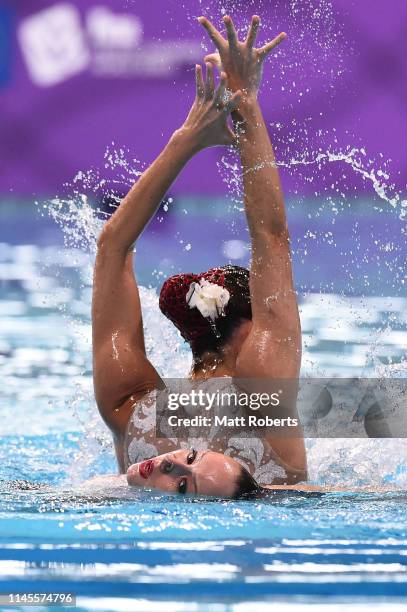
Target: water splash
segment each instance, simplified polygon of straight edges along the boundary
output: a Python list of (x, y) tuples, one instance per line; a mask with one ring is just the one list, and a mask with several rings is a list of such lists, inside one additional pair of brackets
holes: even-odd
[(69, 198), (52, 198), (46, 206), (49, 215), (63, 231), (64, 243), (67, 248), (71, 247), (78, 248), (86, 252), (90, 250), (94, 251), (96, 244), (97, 238), (100, 232), (103, 222), (98, 219), (87, 195), (82, 193)]
[(42, 215), (47, 213), (61, 229), (66, 248), (77, 248), (87, 253), (95, 253), (97, 240), (103, 225), (119, 205), (123, 197), (143, 172), (143, 165), (138, 159), (132, 158), (128, 150), (124, 148), (116, 148), (113, 141), (106, 149), (103, 162), (103, 170), (93, 169), (78, 172), (71, 182), (64, 185), (68, 195), (54, 198), (44, 203), (36, 203)]
[(407, 483), (407, 447), (405, 439), (340, 439), (333, 440), (307, 440), (307, 453), (310, 472), (310, 479), (314, 482), (330, 486), (344, 487), (365, 487), (372, 490), (375, 486), (405, 490)]
[[(286, 169), (294, 174), (298, 167), (304, 167), (315, 166), (320, 172), (324, 165), (330, 164), (347, 165), (354, 173), (359, 174), (362, 178), (372, 189), (372, 194), (378, 197), (395, 209), (398, 208), (399, 217), (402, 221), (407, 215), (407, 199), (403, 199), (402, 193), (395, 191), (395, 184), (390, 181), (390, 177), (387, 171), (381, 168), (375, 169), (373, 161), (368, 157), (364, 148), (357, 148), (353, 147), (337, 152), (331, 151), (311, 153), (307, 151), (286, 161), (280, 159), (273, 163), (263, 162), (248, 170), (248, 173), (255, 172), (270, 165)], [(237, 206), (238, 210), (242, 210), (242, 196), (243, 192), (241, 166), (234, 151), (230, 151), (224, 155), (218, 163), (218, 168), (221, 174), (223, 181), (227, 186), (231, 202)], [(346, 175), (342, 175), (343, 182), (337, 182), (330, 185), (331, 190), (335, 188), (345, 199), (347, 190)], [(320, 193), (313, 194), (318, 197)]]
[(400, 206), (400, 219), (404, 219), (407, 213), (407, 200), (403, 200), (401, 193), (395, 192), (395, 187), (394, 183), (389, 183), (390, 177), (388, 173), (382, 169), (375, 169), (372, 165), (372, 160), (368, 159), (365, 149), (352, 148), (344, 151), (334, 152), (330, 151), (324, 152), (320, 152), (313, 157), (309, 158), (306, 154), (296, 159), (292, 159), (288, 162), (278, 161), (277, 166), (288, 168), (294, 168), (297, 166), (305, 166), (316, 165), (320, 171), (323, 163), (343, 163), (349, 165), (353, 172), (361, 175), (363, 179), (372, 187), (374, 192), (379, 198), (387, 203), (394, 208)]

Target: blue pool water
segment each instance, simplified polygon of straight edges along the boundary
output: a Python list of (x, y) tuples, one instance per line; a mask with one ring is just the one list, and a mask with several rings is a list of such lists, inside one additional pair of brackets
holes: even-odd
[[(77, 489), (89, 475), (113, 472), (115, 468), (109, 435), (97, 416), (92, 394), (89, 309), (91, 290), (90, 259), (81, 249), (62, 245), (61, 235), (47, 219), (40, 220), (37, 210), (21, 206), (18, 213), (4, 204), (0, 210), (3, 226), (0, 243), (0, 592), (60, 591), (77, 593), (80, 610), (247, 610), (268, 610), (272, 601), (278, 610), (312, 606), (327, 609), (404, 608), (407, 595), (407, 445), (404, 440), (311, 440), (307, 442), (311, 479), (322, 484), (390, 486), (388, 493), (279, 494), (260, 501), (214, 501), (168, 497), (154, 493), (127, 491), (121, 499), (112, 494), (86, 496)], [(321, 265), (318, 278), (326, 278), (326, 284), (301, 297), (301, 313), (304, 336), (304, 374), (351, 376), (376, 374), (403, 375), (407, 330), (407, 300), (403, 284), (391, 282), (391, 272), (382, 262), (377, 273), (374, 248), (370, 251), (364, 234), (363, 271), (349, 290), (340, 253), (335, 250), (331, 259), (312, 253), (303, 265), (304, 253), (296, 253), (296, 267), (304, 292), (313, 281), (303, 270)], [(142, 290), (149, 350), (158, 369), (167, 376), (181, 376), (189, 367), (184, 345), (158, 313), (154, 288)], [(156, 227), (140, 247), (146, 261), (140, 272), (144, 285), (159, 283), (161, 270), (175, 266), (205, 268), (205, 256), (220, 259), (208, 236), (201, 261), (195, 253), (195, 235), (187, 233), (193, 249), (184, 251), (183, 241), (177, 261), (172, 263), (165, 253), (171, 252)], [(403, 261), (404, 240), (380, 225), (381, 234), (392, 233), (393, 266)], [(45, 486), (37, 491), (10, 490), (10, 481), (28, 480)], [(326, 217), (314, 222), (314, 229), (325, 233)], [(335, 294), (335, 271), (339, 268), (340, 287)], [(159, 265), (147, 256), (153, 246)], [(241, 231), (234, 230), (225, 240), (235, 240)], [(240, 246), (229, 242), (230, 251)], [(220, 240), (214, 231), (213, 244)], [(365, 276), (373, 280), (368, 287)]]

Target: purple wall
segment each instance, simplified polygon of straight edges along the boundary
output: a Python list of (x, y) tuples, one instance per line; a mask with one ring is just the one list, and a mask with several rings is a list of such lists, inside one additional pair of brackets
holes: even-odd
[[(102, 169), (104, 152), (113, 140), (117, 147), (128, 147), (132, 156), (144, 162), (151, 161), (174, 129), (182, 123), (193, 98), (193, 64), (203, 56), (201, 44), (206, 39), (193, 18), (201, 13), (199, 0), (142, 0), (15, 0), (0, 3), (0, 147), (1, 151), (0, 194), (17, 196), (50, 195), (61, 193), (63, 183), (71, 181), (77, 171), (94, 167)], [(266, 68), (262, 99), (267, 120), (274, 123), (272, 130), (280, 159), (310, 155), (320, 148), (336, 150), (350, 146), (363, 146), (373, 160), (392, 158), (388, 168), (399, 189), (404, 190), (407, 173), (407, 149), (404, 141), (407, 130), (407, 3), (403, 0), (375, 3), (370, 0), (333, 0), (333, 12), (327, 0), (255, 2), (234, 0), (236, 22), (244, 23), (247, 15), (258, 11), (265, 23), (260, 41), (283, 29), (290, 35), (278, 55)], [(221, 194), (226, 191), (215, 165), (223, 150), (213, 149), (200, 154), (189, 166), (177, 182), (173, 193)], [(300, 188), (313, 196), (332, 173), (337, 179), (342, 170), (331, 170), (311, 183), (304, 181)], [(294, 191), (305, 174), (285, 171), (284, 178), (286, 189)], [(366, 187), (358, 174), (347, 176), (347, 187), (361, 193)], [(219, 25), (220, 10), (212, 12)], [(217, 3), (229, 10), (231, 2)]]

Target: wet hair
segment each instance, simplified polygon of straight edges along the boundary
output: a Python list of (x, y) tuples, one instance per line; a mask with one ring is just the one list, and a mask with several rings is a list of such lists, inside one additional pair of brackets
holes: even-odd
[[(249, 283), (249, 270), (239, 266), (227, 265), (222, 267), (214, 268), (200, 274), (180, 274), (171, 277), (164, 282), (160, 294), (159, 305), (162, 312), (179, 330), (182, 336), (190, 345), (196, 366), (200, 364), (203, 354), (208, 352), (220, 355), (223, 347), (231, 337), (236, 328), (244, 321), (252, 319)], [(229, 291), (230, 297), (223, 314), (213, 322), (203, 316), (197, 308), (190, 308), (186, 300), (186, 296), (192, 282), (198, 282), (202, 279), (223, 287)]]
[(234, 494), (232, 495), (232, 499), (249, 499), (261, 497), (266, 489), (259, 485), (247, 469), (242, 466), (240, 466), (239, 474), (236, 480), (236, 488)]

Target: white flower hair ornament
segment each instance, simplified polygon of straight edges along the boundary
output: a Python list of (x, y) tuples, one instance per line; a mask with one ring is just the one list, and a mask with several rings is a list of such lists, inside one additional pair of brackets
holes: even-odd
[(230, 294), (227, 289), (219, 285), (210, 282), (205, 279), (200, 279), (199, 283), (195, 282), (192, 282), (186, 295), (186, 301), (190, 308), (196, 307), (202, 315), (204, 317), (210, 319), (213, 323), (219, 316), (224, 315), (224, 310), (230, 299)]

